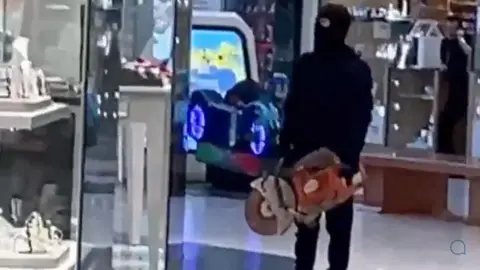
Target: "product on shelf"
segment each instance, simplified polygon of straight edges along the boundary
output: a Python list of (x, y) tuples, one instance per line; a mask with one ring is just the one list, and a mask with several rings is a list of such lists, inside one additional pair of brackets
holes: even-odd
[[(63, 241), (63, 232), (55, 226), (48, 220), (44, 220), (42, 216), (37, 212), (32, 212), (27, 218), (22, 226), (16, 227), (9, 223), (4, 217), (0, 216), (0, 268), (31, 269), (54, 269), (60, 266), (69, 257), (70, 248), (69, 244)], [(3, 213), (2, 209), (0, 209), (0, 213)]]
[(0, 111), (25, 111), (25, 103), (38, 108), (51, 104), (51, 98), (47, 89), (45, 76), (42, 70), (32, 68), (31, 61), (24, 60), (18, 66), (5, 64), (0, 65)]

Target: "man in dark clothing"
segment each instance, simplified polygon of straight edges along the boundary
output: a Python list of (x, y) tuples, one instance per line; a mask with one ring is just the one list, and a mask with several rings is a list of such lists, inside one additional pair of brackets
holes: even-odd
[(455, 154), (452, 132), (458, 122), (463, 120), (466, 117), (468, 104), (468, 65), (471, 48), (465, 39), (463, 32), (459, 27), (459, 21), (455, 18), (448, 18), (445, 31), (445, 38), (442, 42), (441, 47), (441, 59), (446, 68), (445, 74), (448, 85), (448, 94), (446, 102), (439, 116), (438, 139), (438, 152), (446, 154)]
[[(360, 59), (353, 49), (345, 44), (345, 39), (351, 23), (351, 18), (346, 8), (340, 5), (328, 4), (320, 8), (315, 27), (315, 43), (313, 52), (302, 55), (294, 65), (290, 91), (285, 104), (285, 121), (280, 137), (281, 151), (287, 165), (290, 165), (305, 155), (321, 147), (326, 147), (336, 153), (344, 164), (352, 170), (346, 172), (346, 178), (350, 179), (358, 170), (360, 156), (371, 117), (373, 107), (371, 70), (368, 65)], [(330, 270), (346, 270), (348, 266), (353, 215), (353, 198), (326, 213), (326, 228), (330, 236), (328, 255)], [(295, 250), (297, 270), (313, 270), (314, 266), (319, 229), (318, 221), (313, 225), (297, 224), (298, 229)]]

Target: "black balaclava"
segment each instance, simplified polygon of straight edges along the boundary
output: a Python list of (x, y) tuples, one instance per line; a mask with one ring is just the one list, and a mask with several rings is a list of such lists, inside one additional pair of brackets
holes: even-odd
[(342, 5), (334, 4), (326, 4), (320, 8), (315, 22), (314, 35), (314, 52), (326, 52), (342, 48), (345, 43), (345, 39), (351, 23), (351, 17), (346, 7)]

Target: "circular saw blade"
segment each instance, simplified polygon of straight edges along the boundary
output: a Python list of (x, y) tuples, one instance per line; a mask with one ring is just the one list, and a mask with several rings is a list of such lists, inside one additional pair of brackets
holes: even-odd
[[(262, 194), (257, 190), (252, 190), (247, 199), (245, 205), (245, 218), (250, 228), (255, 232), (261, 235), (269, 236), (282, 234), (286, 232), (293, 222), (293, 216), (287, 212), (283, 217), (278, 217), (274, 215), (265, 216), (262, 212), (262, 206), (266, 201)], [(279, 180), (281, 190), (282, 190), (283, 197), (286, 207), (294, 209), (296, 204), (295, 196), (290, 185), (283, 180)]]

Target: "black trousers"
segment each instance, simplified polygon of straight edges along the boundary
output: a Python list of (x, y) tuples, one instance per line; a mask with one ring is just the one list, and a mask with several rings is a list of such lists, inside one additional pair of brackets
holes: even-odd
[[(353, 198), (331, 210), (326, 213), (326, 229), (330, 236), (330, 242), (328, 248), (328, 252), (329, 270), (347, 270), (349, 261), (351, 236), (351, 233), (353, 221)], [(295, 246), (296, 265), (295, 270), (313, 270), (314, 268), (318, 238), (320, 229), (319, 222), (317, 222), (317, 225), (308, 227), (304, 224), (297, 224), (298, 231)]]
[(444, 154), (456, 154), (453, 139), (453, 132), (456, 124), (464, 119), (467, 115), (468, 99), (468, 78), (448, 78), (449, 86), (449, 95), (443, 110), (440, 114), (438, 119), (437, 152)]

